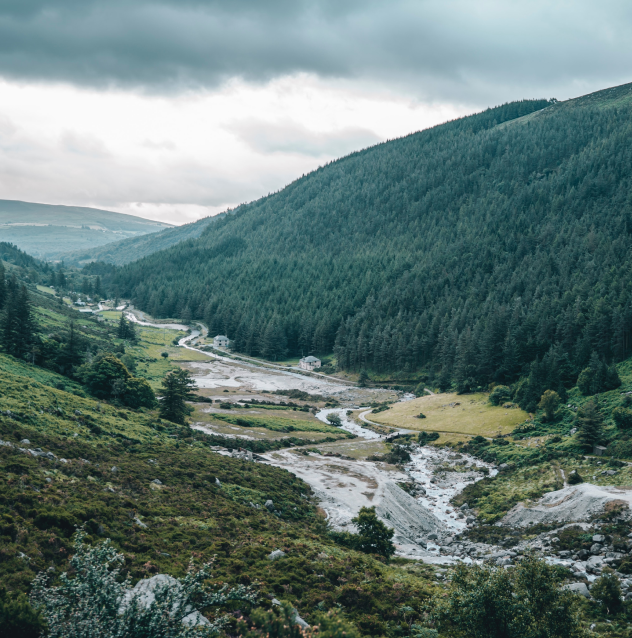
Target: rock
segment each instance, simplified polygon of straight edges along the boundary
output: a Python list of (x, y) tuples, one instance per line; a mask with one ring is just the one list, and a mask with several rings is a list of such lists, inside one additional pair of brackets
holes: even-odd
[(578, 558), (582, 560), (585, 560), (590, 554), (590, 552), (589, 551), (585, 549), (581, 549), (578, 553)]
[(563, 551), (558, 552), (558, 555), (562, 558), (566, 558), (570, 556), (572, 552), (565, 550)]
[(464, 503), (459, 509), (464, 512), (465, 510), (466, 512), (469, 508), (468, 504), (466, 503)]
[(275, 550), (269, 554), (267, 558), (273, 561), (283, 557), (287, 554), (281, 550)]
[(632, 593), (627, 593), (624, 598), (626, 601), (631, 600), (632, 600)]
[(153, 484), (158, 485), (163, 485), (163, 483), (158, 479), (154, 479), (152, 482)]
[(273, 512), (275, 508), (272, 500), (267, 500), (263, 506), (271, 512)]
[(572, 428), (569, 433), (572, 437), (578, 430), (578, 428)]
[(506, 556), (507, 557), (499, 558), (495, 561), (497, 565), (502, 566), (511, 565), (512, 561), (510, 557)]
[(427, 539), (430, 540), (436, 540), (438, 539), (438, 535), (435, 533), (430, 533), (432, 534), (428, 534)]
[(585, 583), (573, 583), (562, 586), (562, 588), (576, 593), (586, 598), (590, 598), (590, 594), (588, 588)]
[(83, 415), (82, 414), (81, 410), (77, 409), (74, 412), (75, 415), (79, 416)]
[(120, 471), (118, 467), (117, 466), (113, 466), (111, 469), (111, 472), (114, 473), (118, 473)]
[(215, 484), (219, 487), (221, 487), (221, 483), (219, 479), (216, 476), (215, 480)]
[(601, 534), (595, 534), (597, 535), (593, 535), (592, 539), (593, 543), (604, 543), (605, 539), (605, 536)]
[(603, 547), (601, 544), (596, 542), (591, 546), (590, 551), (593, 554), (599, 554)]
[(475, 517), (471, 516), (467, 516), (466, 519), (466, 524), (470, 525), (471, 524), (475, 522)]
[(164, 557), (170, 557), (172, 556), (168, 553), (164, 552), (160, 552), (160, 555)]
[[(139, 581), (132, 590), (126, 593), (121, 604), (121, 612), (128, 608), (132, 601), (136, 601), (138, 606), (146, 609), (156, 600), (156, 596), (155, 592), (164, 589), (173, 589), (180, 590), (182, 586), (177, 580), (165, 574), (159, 574), (148, 579), (144, 579)], [(192, 610), (189, 614), (182, 619), (182, 624), (191, 627), (209, 625), (209, 621), (196, 610)]]
[(510, 466), (506, 463), (503, 463), (498, 466), (498, 469), (502, 471), (503, 470), (507, 469)]
[(48, 477), (44, 480), (48, 483), (52, 483), (52, 479)]
[(136, 516), (133, 520), (138, 526), (144, 529), (146, 529), (149, 527), (144, 523), (137, 517)]
[(30, 440), (29, 440), (25, 438), (20, 441), (20, 444), (26, 445), (30, 445)]

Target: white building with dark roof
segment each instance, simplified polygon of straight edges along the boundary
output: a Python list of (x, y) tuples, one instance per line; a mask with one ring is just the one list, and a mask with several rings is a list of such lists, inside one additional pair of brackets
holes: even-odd
[(299, 367), (306, 370), (313, 370), (317, 368), (321, 367), (321, 360), (312, 356), (308, 356), (301, 359), (299, 363)]
[(218, 335), (214, 337), (213, 342), (213, 346), (217, 348), (227, 348), (229, 345), (229, 340), (227, 336), (222, 335)]

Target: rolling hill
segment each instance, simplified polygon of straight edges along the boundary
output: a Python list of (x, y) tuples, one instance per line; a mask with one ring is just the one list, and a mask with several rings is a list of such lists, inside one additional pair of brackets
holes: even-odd
[(227, 213), (221, 213), (216, 216), (204, 218), (195, 222), (142, 235), (116, 241), (102, 245), (61, 253), (60, 258), (70, 265), (84, 265), (90, 262), (96, 261), (119, 265), (123, 265), (172, 246), (185, 240), (199, 237), (209, 224), (224, 217)]
[(632, 349), (632, 300), (629, 286), (632, 258), (632, 85), (624, 85), (565, 102), (534, 100), (511, 103), (373, 147), (335, 161), (290, 184), (284, 190), (237, 209), (234, 215), (207, 227), (201, 236), (121, 268), (114, 278), (122, 294), (129, 295), (139, 307), (157, 316), (193, 316), (207, 321), (211, 331), (230, 335), (238, 351), (275, 359), (288, 353), (335, 352), (339, 368), (351, 370), (423, 372), (430, 383), (465, 390), (512, 382), (531, 372), (550, 388), (572, 385), (592, 356), (606, 362), (622, 360)]
[(14, 244), (31, 255), (42, 259), (59, 260), (62, 253), (73, 250), (85, 250), (122, 239), (154, 233), (172, 226), (169, 224), (104, 210), (82, 207), (51, 205), (9, 200), (0, 200), (0, 240)]

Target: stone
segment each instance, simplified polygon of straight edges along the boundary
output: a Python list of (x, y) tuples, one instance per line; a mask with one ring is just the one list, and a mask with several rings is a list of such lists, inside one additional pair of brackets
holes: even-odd
[(562, 588), (573, 592), (578, 594), (586, 598), (590, 598), (590, 594), (587, 585), (584, 583), (572, 583), (563, 586)]
[(74, 412), (75, 415), (79, 416), (83, 415), (82, 414), (81, 410), (77, 409)]
[(572, 437), (578, 430), (578, 428), (572, 428), (569, 433)]
[(506, 469), (510, 466), (506, 463), (503, 463), (498, 466), (501, 471)]
[(25, 438), (20, 441), (20, 444), (26, 445), (30, 445), (30, 440)]
[[(159, 574), (148, 579), (143, 579), (138, 582), (131, 591), (128, 591), (125, 595), (122, 602), (120, 611), (125, 611), (134, 600), (139, 607), (147, 609), (156, 599), (155, 592), (164, 589), (172, 589), (180, 590), (182, 586), (176, 579), (165, 574)], [(201, 614), (196, 610), (191, 610), (191, 613), (184, 617), (181, 622), (188, 627), (210, 625), (210, 622)], [(186, 608), (185, 612), (190, 610)]]
[(438, 539), (438, 535), (436, 533), (432, 533), (427, 536), (428, 541), (429, 540), (436, 540)]
[(113, 466), (111, 469), (112, 474), (113, 473), (117, 473), (119, 472), (119, 468), (117, 466)]
[(272, 500), (267, 500), (263, 506), (271, 512), (273, 512), (275, 508)]
[(572, 552), (565, 550), (563, 551), (558, 552), (558, 555), (563, 558), (566, 558), (570, 556)]
[(154, 479), (152, 482), (153, 484), (158, 485), (163, 485), (163, 483), (158, 479)]
[(467, 516), (466, 519), (466, 524), (470, 525), (471, 524), (475, 522), (475, 517), (471, 516)]
[(590, 551), (593, 554), (599, 554), (603, 547), (600, 543), (595, 543), (591, 546)]
[(464, 503), (459, 509), (462, 511), (467, 511), (469, 508), (468, 504), (466, 503)]
[(216, 476), (215, 480), (215, 484), (220, 487), (221, 487), (221, 483), (219, 479)]
[(273, 561), (283, 557), (287, 555), (283, 551), (277, 549), (270, 553), (267, 558)]
[(146, 529), (149, 527), (144, 523), (137, 517), (135, 517), (134, 520), (135, 523), (140, 527), (144, 529)]
[(590, 555), (589, 551), (585, 549), (581, 549), (578, 553), (578, 558), (582, 560), (586, 559)]
[(605, 535), (599, 534), (595, 534), (597, 535), (593, 535), (592, 539), (593, 543), (604, 543), (605, 539)]

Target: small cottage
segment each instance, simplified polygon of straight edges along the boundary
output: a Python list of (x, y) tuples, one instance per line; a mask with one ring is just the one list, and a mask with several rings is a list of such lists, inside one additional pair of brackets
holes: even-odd
[(299, 367), (306, 370), (313, 370), (317, 368), (321, 367), (321, 361), (317, 358), (312, 356), (308, 356), (301, 359), (299, 363)]
[(218, 335), (214, 337), (213, 342), (213, 346), (217, 348), (227, 348), (229, 344), (229, 340), (227, 336), (222, 335)]

